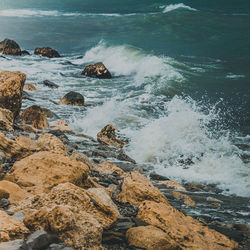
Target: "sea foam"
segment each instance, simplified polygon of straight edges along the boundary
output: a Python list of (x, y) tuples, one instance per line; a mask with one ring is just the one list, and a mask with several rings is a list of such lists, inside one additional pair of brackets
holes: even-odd
[(161, 8), (164, 8), (163, 13), (165, 13), (173, 11), (177, 9), (186, 9), (192, 11), (197, 11), (197, 9), (193, 8), (182, 3), (178, 3), (180, 4), (172, 4), (165, 6), (161, 6)]

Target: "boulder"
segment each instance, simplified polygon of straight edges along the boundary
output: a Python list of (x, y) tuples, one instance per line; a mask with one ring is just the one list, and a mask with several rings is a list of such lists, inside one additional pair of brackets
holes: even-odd
[(114, 173), (118, 175), (123, 175), (124, 173), (124, 171), (116, 165), (113, 163), (106, 161), (108, 162), (103, 162), (99, 164), (96, 165), (93, 170), (97, 172), (102, 175), (109, 175)]
[(102, 79), (108, 79), (112, 78), (111, 74), (108, 70), (104, 65), (103, 63), (99, 62), (94, 64), (86, 66), (82, 73), (82, 75), (88, 76), (91, 77), (96, 77)]
[(119, 148), (122, 148), (124, 145), (126, 143), (121, 140), (117, 139), (115, 134), (115, 130), (118, 130), (115, 127), (109, 124), (110, 125), (106, 125), (97, 135), (97, 140), (102, 143)]
[(19, 203), (21, 201), (29, 196), (27, 192), (22, 189), (16, 184), (15, 183), (4, 180), (2, 181), (0, 181), (0, 189), (4, 190), (5, 192), (9, 193), (9, 197), (7, 198), (11, 201), (9, 202), (14, 205)]
[(124, 203), (129, 203), (132, 205), (138, 205), (142, 202), (146, 200), (148, 200), (167, 203), (167, 199), (165, 197), (160, 191), (159, 189), (155, 188), (151, 182), (144, 176), (138, 172), (130, 172), (125, 175), (122, 186), (121, 191), (117, 198), (118, 201)]
[(0, 108), (0, 130), (13, 131), (13, 127), (14, 119), (13, 114), (10, 110), (6, 109)]
[(72, 91), (68, 93), (60, 100), (60, 104), (66, 105), (83, 106), (84, 106), (84, 97), (79, 93)]
[(21, 147), (29, 150), (33, 152), (40, 151), (41, 149), (36, 142), (32, 140), (29, 138), (23, 136), (19, 136), (16, 140), (16, 141)]
[(50, 235), (46, 232), (43, 230), (39, 230), (35, 232), (28, 236), (27, 241), (27, 243), (26, 243), (29, 248), (33, 250), (46, 249), (47, 249), (50, 244)]
[(58, 121), (54, 121), (53, 124), (54, 125), (56, 126), (51, 129), (53, 130), (59, 130), (63, 132), (74, 133), (73, 131), (67, 123), (63, 120), (56, 120)]
[(33, 105), (33, 106), (26, 108), (22, 113), (20, 117), (24, 124), (28, 124), (33, 126), (34, 128), (43, 130), (49, 128), (49, 124), (47, 119), (41, 107), (36, 105)]
[(37, 88), (32, 84), (27, 83), (25, 84), (24, 85), (24, 89), (23, 87), (24, 90), (33, 91), (37, 91)]
[(89, 159), (88, 156), (83, 153), (78, 151), (74, 151), (71, 156), (72, 159), (79, 161), (87, 165), (92, 172), (96, 167), (95, 165), (97, 165)]
[(14, 218), (10, 216), (5, 212), (0, 210), (0, 243), (3, 242), (4, 242), (17, 239), (23, 239), (29, 232), (29, 231), (22, 222), (20, 222)]
[(7, 242), (0, 243), (0, 249), (3, 250), (29, 250), (25, 242), (25, 241), (20, 239), (20, 240), (9, 241)]
[(22, 99), (23, 87), (26, 79), (26, 75), (20, 72), (1, 71), (3, 72), (0, 72), (0, 107), (4, 109), (7, 109), (13, 112), (14, 118), (15, 119), (18, 115), (19, 114), (22, 103)]
[(87, 179), (89, 171), (88, 167), (84, 164), (80, 162), (76, 161), (65, 155), (52, 152), (46, 152), (42, 151), (34, 154), (19, 161), (15, 163), (9, 173), (3, 179), (11, 181), (18, 184), (23, 189), (32, 193), (36, 193), (47, 192), (53, 187), (59, 184), (59, 183), (70, 182), (80, 186), (84, 184), (82, 183)]
[(45, 133), (47, 134), (43, 134), (38, 138), (37, 143), (39, 148), (43, 151), (47, 151), (56, 153), (60, 154), (67, 155), (66, 148), (62, 141), (54, 135), (53, 134)]
[(174, 191), (169, 192), (176, 198), (181, 199), (183, 200), (185, 204), (189, 206), (194, 207), (196, 206), (196, 204), (188, 195)]
[(22, 50), (21, 53), (21, 55), (30, 55), (30, 53), (26, 50)]
[(180, 191), (186, 191), (185, 187), (184, 187), (175, 181), (167, 180), (165, 181), (159, 181), (157, 184), (164, 186), (169, 189), (172, 189)]
[(151, 225), (147, 226), (142, 226), (131, 228), (127, 231), (126, 235), (129, 245), (149, 250), (171, 250), (178, 249), (176, 244), (173, 239), (169, 243), (169, 239), (170, 240), (167, 234), (160, 229)]
[(7, 38), (1, 42), (0, 43), (0, 53), (1, 51), (3, 55), (9, 55), (20, 56), (22, 53), (19, 45), (13, 40), (7, 39)]
[(53, 58), (60, 57), (60, 54), (55, 50), (49, 47), (44, 47), (42, 48), (36, 48), (34, 52), (35, 55), (42, 55), (44, 57)]
[(206, 250), (209, 249), (211, 250), (216, 249), (220, 250), (229, 249), (235, 249), (239, 246), (233, 241), (232, 241), (225, 236), (219, 233), (214, 230), (210, 229), (199, 222), (195, 220), (189, 216), (186, 216), (170, 205), (166, 203), (157, 203), (153, 201), (144, 201), (139, 207), (137, 218), (162, 230), (166, 233), (167, 239), (170, 244), (171, 244), (169, 249), (202, 249)]
[(60, 86), (48, 80), (45, 80), (41, 83), (44, 85), (51, 88), (57, 88)]

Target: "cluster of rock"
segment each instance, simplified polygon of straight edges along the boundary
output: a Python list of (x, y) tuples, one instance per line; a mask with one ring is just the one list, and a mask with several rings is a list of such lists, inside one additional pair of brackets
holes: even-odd
[[(0, 142), (1, 159), (0, 168), (0, 249), (112, 249), (112, 244), (118, 249), (129, 249), (130, 245), (136, 249), (236, 249), (238, 244), (218, 232), (211, 229), (194, 219), (185, 215), (173, 207), (163, 193), (147, 178), (142, 174), (143, 170), (137, 167), (130, 169), (121, 167), (104, 159), (97, 163), (93, 161), (86, 155), (77, 150), (77, 146), (68, 144), (64, 132), (70, 130), (63, 121), (57, 121), (56, 130), (46, 131), (50, 126), (45, 114), (49, 112), (35, 105), (21, 111), (22, 94), (26, 76), (19, 72), (11, 72), (5, 71), (0, 73)], [(117, 148), (112, 153), (117, 153), (117, 160), (136, 163), (121, 150), (127, 142), (116, 137), (116, 128), (108, 124), (97, 136), (96, 144), (101, 148)], [(188, 203), (188, 198), (182, 195), (179, 191), (185, 191), (184, 187), (174, 182), (165, 180), (158, 183), (173, 188), (176, 196), (183, 199)], [(71, 99), (75, 94), (71, 92), (61, 103), (74, 105)], [(84, 98), (76, 94), (78, 105), (84, 104)], [(190, 203), (191, 207), (196, 203)]]

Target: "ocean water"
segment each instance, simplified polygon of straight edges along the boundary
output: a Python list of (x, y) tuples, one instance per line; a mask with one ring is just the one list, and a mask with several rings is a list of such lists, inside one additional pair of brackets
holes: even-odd
[[(191, 181), (217, 184), (226, 193), (242, 196), (250, 196), (250, 2), (246, 0), (223, 0), (217, 1), (205, 0), (173, 1), (131, 0), (123, 1), (105, 0), (101, 1), (91, 0), (52, 0), (48, 1), (14, 0), (0, 0), (0, 41), (7, 37), (16, 40), (23, 49), (33, 52), (34, 48), (42, 46), (50, 46), (58, 50), (63, 57), (56, 59), (48, 59), (37, 56), (7, 57), (0, 57), (0, 70), (18, 70), (27, 74), (27, 81), (36, 85), (40, 91), (32, 94), (37, 103), (54, 111), (61, 118), (67, 120), (74, 129), (95, 137), (102, 127), (110, 123), (117, 127), (130, 141), (125, 150), (138, 163), (154, 167), (157, 172), (180, 181)], [(75, 107), (55, 105), (51, 100), (59, 101), (62, 96), (73, 89), (83, 94), (87, 102), (98, 103), (92, 107)], [(115, 77), (107, 80), (92, 79), (80, 75), (85, 66), (101, 60)], [(38, 83), (47, 79), (61, 86), (55, 90), (48, 89)], [(32, 105), (32, 101), (25, 101), (23, 107)]]

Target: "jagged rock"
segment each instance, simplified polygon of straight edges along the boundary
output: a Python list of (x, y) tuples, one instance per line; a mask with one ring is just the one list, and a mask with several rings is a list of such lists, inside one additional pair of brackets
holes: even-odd
[(41, 83), (44, 85), (51, 88), (57, 88), (60, 86), (48, 80), (45, 80)]
[(45, 47), (41, 48), (36, 48), (34, 52), (35, 55), (39, 55), (39, 54), (43, 56), (44, 57), (52, 58), (59, 57), (60, 57), (60, 54), (55, 50), (49, 47)]
[(60, 100), (60, 104), (66, 105), (83, 106), (84, 106), (84, 97), (79, 93), (72, 91), (68, 93)]
[(80, 162), (74, 160), (67, 156), (61, 154), (50, 152), (38, 152), (15, 163), (12, 168), (10, 172), (6, 175), (4, 179), (11, 181), (18, 184), (22, 188), (27, 191), (34, 193), (48, 192), (50, 189), (60, 183), (69, 182), (73, 183), (77, 185), (83, 185), (83, 182), (87, 179), (89, 171), (88, 167), (84, 164)]
[(20, 46), (13, 40), (7, 39), (7, 38), (1, 42), (0, 43), (0, 53), (1, 51), (3, 55), (9, 55), (20, 56), (22, 52), (21, 51)]
[(24, 90), (33, 91), (37, 91), (37, 88), (32, 84), (27, 83), (25, 84), (24, 85), (24, 89), (23, 87)]
[(180, 193), (175, 191), (173, 191), (169, 192), (176, 198), (178, 198), (183, 199), (185, 204), (189, 206), (194, 207), (196, 206), (196, 204), (188, 195)]
[(169, 249), (170, 250), (178, 249), (177, 244), (172, 239), (169, 243), (169, 238), (167, 234), (160, 229), (156, 227), (150, 225), (148, 226), (144, 226), (136, 227), (132, 228), (127, 231), (126, 235), (129, 245), (130, 245), (138, 247), (149, 250), (165, 250)]
[(33, 105), (33, 106), (26, 108), (22, 113), (20, 117), (20, 118), (24, 123), (25, 124), (29, 124), (33, 126), (34, 128), (43, 130), (49, 128), (49, 124), (47, 119), (41, 107), (37, 106), (38, 105)]
[(13, 127), (14, 119), (13, 114), (10, 110), (6, 109), (0, 108), (0, 130), (13, 131)]
[(98, 141), (108, 145), (117, 147), (118, 148), (122, 148), (124, 145), (126, 143), (121, 140), (117, 139), (115, 134), (115, 130), (118, 130), (115, 127), (109, 124), (110, 125), (106, 125), (97, 135), (97, 139)]
[(5, 212), (0, 210), (0, 243), (3, 242), (18, 239), (23, 239), (29, 232), (29, 231), (25, 226), (25, 225), (14, 218), (10, 216)]
[(43, 151), (48, 151), (60, 154), (67, 155), (66, 148), (62, 141), (54, 135), (53, 134), (45, 133), (47, 134), (43, 134), (38, 138), (37, 143), (39, 148)]
[(88, 76), (91, 77), (96, 77), (102, 79), (108, 79), (112, 78), (111, 74), (108, 70), (104, 65), (103, 63), (99, 62), (98, 63), (94, 63), (96, 64), (86, 66), (82, 73), (82, 75)]
[(29, 248), (33, 250), (46, 249), (50, 244), (50, 238), (48, 234), (43, 230), (40, 230), (36, 231), (27, 237), (27, 241), (26, 243)]
[(94, 163), (94, 162), (91, 161), (88, 157), (88, 156), (81, 152), (75, 151), (74, 151), (71, 156), (71, 158), (81, 162), (85, 164), (89, 167), (90, 170), (94, 170), (96, 167)]
[(126, 174), (124, 180), (123, 179), (122, 189), (121, 193), (118, 195), (117, 200), (120, 202), (124, 203), (128, 202), (132, 205), (138, 205), (145, 200), (150, 200), (158, 202), (163, 202), (167, 203), (167, 199), (165, 197), (160, 191), (159, 189), (155, 188), (151, 182), (144, 176), (137, 172), (131, 172)]
[(0, 243), (0, 249), (3, 250), (29, 250), (25, 242), (25, 241), (20, 239), (20, 240), (9, 241), (7, 242)]
[(92, 169), (102, 175), (112, 174), (114, 173), (118, 175), (123, 175), (124, 173), (124, 171), (116, 165), (114, 163), (108, 162), (102, 162), (102, 163), (95, 165), (96, 166)]
[(189, 216), (186, 216), (170, 205), (166, 203), (157, 203), (153, 201), (144, 201), (139, 207), (137, 218), (138, 218), (145, 222), (163, 230), (166, 234), (169, 243), (171, 243), (170, 250), (172, 246), (175, 249), (209, 249), (213, 250), (214, 249), (237, 249), (238, 244), (230, 240), (225, 236), (203, 225)]
[(28, 197), (29, 196), (27, 192), (26, 192), (22, 189), (16, 184), (8, 181), (2, 180), (4, 181), (0, 181), (0, 189), (3, 189), (4, 191), (9, 193), (9, 195), (8, 199), (9, 199), (11, 204), (17, 204), (22, 200)]
[(30, 55), (30, 53), (26, 50), (22, 50), (21, 53), (21, 55)]
[(168, 180), (166, 181), (161, 181), (156, 184), (162, 185), (169, 189), (174, 189), (180, 191), (186, 191), (186, 189), (181, 185), (175, 181)]
[(26, 79), (26, 75), (20, 72), (1, 71), (3, 72), (0, 72), (0, 107), (4, 109), (7, 109), (13, 112), (14, 118), (15, 119), (18, 115), (19, 114), (22, 103), (22, 99), (23, 87)]

